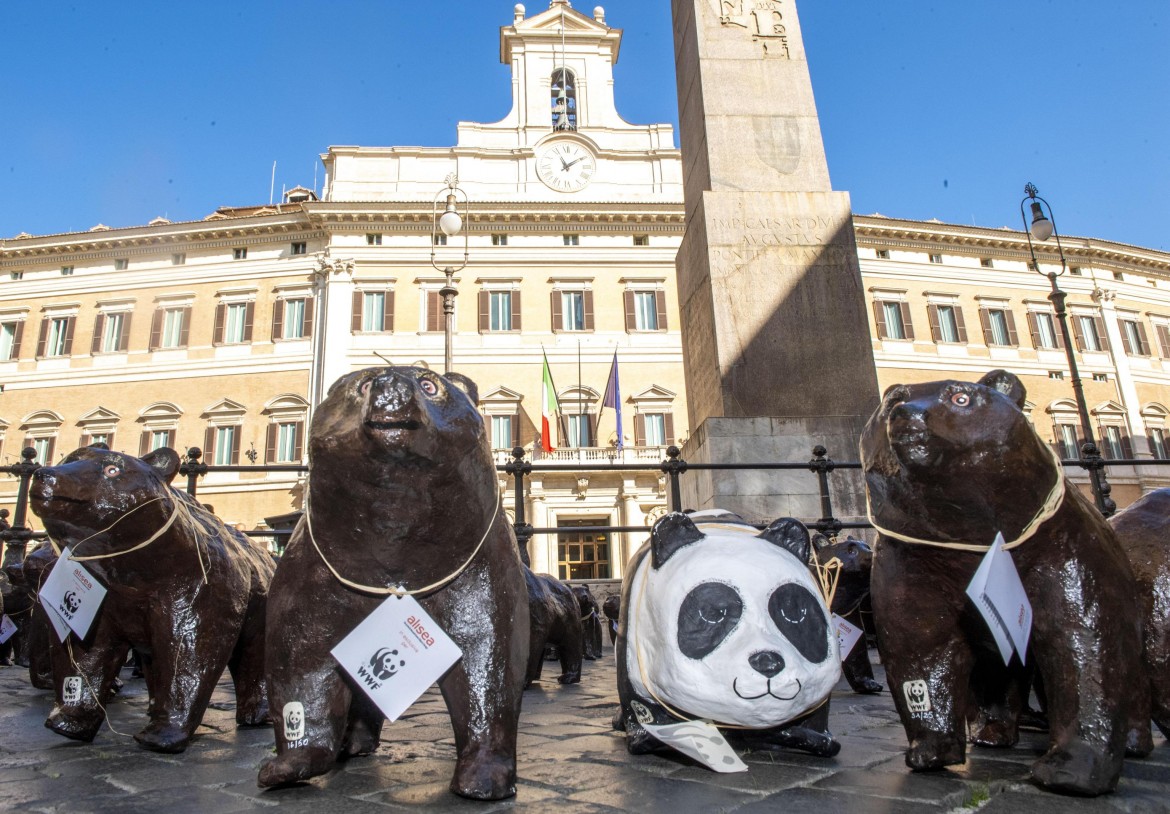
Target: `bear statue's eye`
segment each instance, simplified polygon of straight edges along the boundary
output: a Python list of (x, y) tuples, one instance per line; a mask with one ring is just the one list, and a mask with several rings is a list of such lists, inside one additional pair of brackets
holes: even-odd
[(957, 392), (951, 396), (951, 402), (957, 406), (964, 407), (968, 406), (971, 401), (969, 394), (962, 392)]
[(435, 396), (438, 392), (438, 387), (435, 382), (427, 378), (419, 379), (419, 386), (423, 393), (429, 396)]
[(780, 586), (770, 597), (768, 606), (769, 614), (779, 630), (797, 649), (805, 659), (813, 663), (823, 662), (829, 653), (829, 630), (823, 604), (805, 588), (792, 582)]
[(677, 640), (681, 653), (691, 659), (703, 659), (717, 648), (737, 626), (743, 613), (743, 602), (736, 590), (726, 584), (715, 582), (705, 582), (693, 588), (684, 599), (679, 610)]
[(358, 389), (361, 396), (367, 396), (369, 393), (371, 388), (372, 382), (370, 379), (366, 379), (360, 384)]
[(103, 468), (103, 474), (108, 478), (112, 478), (118, 476), (121, 472), (121, 468), (114, 464), (106, 464)]

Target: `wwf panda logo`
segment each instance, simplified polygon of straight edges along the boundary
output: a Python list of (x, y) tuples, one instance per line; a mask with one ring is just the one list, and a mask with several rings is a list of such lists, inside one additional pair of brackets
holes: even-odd
[(778, 520), (762, 533), (733, 515), (701, 513), (692, 517), (674, 512), (655, 524), (648, 551), (631, 578), (625, 668), (636, 697), (655, 699), (688, 716), (755, 728), (778, 727), (821, 705), (842, 675), (837, 645), (828, 610), (808, 569), (810, 545), (807, 529), (795, 519)]
[(397, 674), (398, 670), (406, 664), (405, 660), (399, 658), (397, 650), (384, 647), (376, 651), (369, 661), (370, 672), (380, 681), (384, 681)]
[(75, 614), (80, 609), (81, 602), (75, 591), (70, 590), (66, 592), (62, 600), (66, 609), (70, 615)]
[(284, 737), (289, 741), (294, 741), (303, 737), (305, 729), (305, 714), (303, 704), (295, 701), (284, 704), (283, 711)]

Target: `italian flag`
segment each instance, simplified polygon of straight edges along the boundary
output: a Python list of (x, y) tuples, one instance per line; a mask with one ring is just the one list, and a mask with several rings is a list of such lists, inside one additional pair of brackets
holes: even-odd
[(555, 451), (552, 430), (556, 422), (556, 417), (559, 410), (559, 405), (546, 354), (544, 354), (543, 369), (541, 445), (543, 452), (550, 452)]

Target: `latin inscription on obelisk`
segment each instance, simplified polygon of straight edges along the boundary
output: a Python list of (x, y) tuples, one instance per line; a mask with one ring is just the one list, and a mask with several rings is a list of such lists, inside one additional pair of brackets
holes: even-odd
[[(692, 433), (683, 455), (693, 463), (808, 460), (814, 445), (822, 443), (837, 460), (855, 460), (861, 426), (877, 404), (877, 384), (848, 194), (832, 191), (794, 0), (672, 0), (687, 224), (677, 261), (685, 368)], [(807, 474), (690, 472), (683, 498), (688, 508), (723, 507), (760, 521), (787, 514), (810, 519), (821, 515), (815, 479)], [(835, 475), (837, 514), (861, 514), (857, 483)]]

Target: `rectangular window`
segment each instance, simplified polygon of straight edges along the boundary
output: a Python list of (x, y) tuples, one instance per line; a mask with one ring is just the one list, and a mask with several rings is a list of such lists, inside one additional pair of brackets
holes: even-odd
[(1051, 380), (1063, 380), (1064, 376), (1063, 371), (1048, 371), (1048, 378)]
[(213, 465), (221, 466), (234, 465), (234, 453), (236, 446), (239, 428), (235, 426), (228, 426), (215, 428), (214, 455)]
[(1112, 274), (1114, 281), (1124, 281), (1124, 274), (1118, 271), (1114, 271)]
[(513, 423), (515, 416), (507, 415), (501, 416), (495, 415), (491, 417), (491, 440), (493, 449), (512, 449), (515, 444), (512, 434)]
[(987, 337), (989, 345), (1007, 346), (1015, 344), (1012, 340), (1011, 334), (1009, 330), (1008, 315), (1004, 309), (986, 309), (987, 321)]
[(656, 291), (634, 292), (635, 308), (635, 329), (642, 331), (653, 331), (658, 330), (657, 303)]
[(184, 327), (186, 308), (173, 308), (164, 310), (159, 347), (164, 348), (177, 348), (184, 346)]
[(633, 235), (633, 246), (649, 246), (649, 235)]
[(940, 264), (944, 261), (941, 254), (929, 254), (929, 262), (935, 264)]
[(297, 446), (299, 426), (299, 422), (289, 422), (277, 424), (276, 455), (276, 462), (284, 463), (297, 461)]
[(19, 333), (22, 326), (21, 322), (14, 321), (8, 322), (0, 323), (0, 361), (9, 361), (17, 358), (19, 353)]
[(563, 446), (570, 447), (592, 447), (591, 416), (587, 414), (571, 414), (565, 416), (568, 435)]
[(1103, 451), (1104, 455), (1107, 459), (1114, 460), (1123, 459), (1128, 457), (1123, 440), (1123, 435), (1122, 430), (1119, 426), (1107, 425), (1103, 427)]
[(1059, 349), (1063, 347), (1063, 343), (1058, 335), (1053, 314), (1043, 312), (1029, 312), (1029, 319), (1034, 347), (1038, 349)]
[(1150, 348), (1143, 325), (1136, 319), (1127, 319), (1123, 318), (1119, 320), (1125, 352), (1129, 355), (1150, 356)]
[(385, 300), (386, 295), (384, 291), (362, 292), (362, 317), (361, 330), (365, 332), (382, 332), (385, 328), (384, 322)]
[(53, 451), (53, 438), (36, 438), (32, 440), (31, 445), (36, 451), (35, 461), (47, 465), (52, 463), (51, 458)]
[(243, 260), (247, 258), (247, 251), (248, 251), (246, 247), (239, 247), (233, 249), (233, 260)]
[(489, 305), (489, 330), (494, 331), (512, 331), (512, 291), (492, 291), (488, 293)]
[(98, 432), (87, 434), (84, 438), (82, 446), (90, 446), (98, 444), (104, 444), (110, 447), (112, 436), (110, 433)]
[(60, 272), (62, 276), (72, 276), (74, 273), (74, 266), (70, 265), (62, 266)]
[(1155, 459), (1163, 460), (1167, 458), (1167, 454), (1164, 431), (1162, 428), (1149, 428), (1149, 438), (1150, 448)]
[(1108, 374), (1104, 373), (1093, 373), (1092, 376), (1093, 381), (1098, 382), (1108, 382)]
[(562, 322), (560, 329), (564, 331), (585, 331), (584, 293), (580, 291), (561, 291), (560, 295)]
[(378, 246), (382, 245), (382, 234), (378, 233), (366, 233), (366, 244), (369, 246)]
[(448, 243), (448, 238), (446, 234), (442, 233), (434, 233), (433, 236), (433, 245), (438, 246), (446, 246)]
[(105, 313), (100, 346), (102, 352), (111, 353), (121, 350), (121, 341), (126, 317), (125, 313)]
[(563, 234), (563, 245), (568, 246), (579, 246), (579, 235), (575, 234)]
[(305, 299), (286, 299), (284, 303), (283, 321), (281, 339), (300, 339), (305, 337), (305, 309), (306, 303)]
[(645, 428), (645, 446), (665, 446), (667, 442), (666, 421), (665, 415), (660, 413), (649, 413), (644, 414)]
[(507, 246), (508, 242), (508, 234), (491, 234), (492, 246)]
[(291, 255), (305, 255), (307, 252), (307, 244), (304, 242), (293, 242), (291, 245)]
[[(609, 579), (611, 575), (608, 536), (604, 533), (582, 532), (561, 532), (558, 536), (558, 575), (560, 579)], [(558, 521), (558, 525), (563, 527), (604, 525), (607, 521), (604, 517), (593, 519), (569, 520)]]
[(1092, 316), (1074, 315), (1074, 323), (1078, 329), (1078, 337), (1081, 341), (1081, 351), (1099, 352), (1103, 350), (1103, 344), (1097, 328), (1096, 319)]
[(994, 268), (994, 263), (992, 258), (981, 258), (980, 263), (981, 267), (986, 268)]
[(169, 447), (173, 448), (175, 430), (150, 430), (148, 438), (148, 448), (146, 452), (153, 451), (165, 447)]
[(1066, 459), (1075, 459), (1080, 457), (1080, 443), (1075, 425), (1069, 424), (1059, 424), (1058, 429), (1062, 456)]
[(59, 317), (50, 319), (43, 355), (47, 357), (56, 357), (68, 355), (68, 338), (71, 321), (70, 317)]
[(172, 265), (177, 266), (185, 264), (187, 257), (185, 252), (180, 252), (172, 254), (171, 259)]
[(126, 270), (128, 267), (128, 259), (124, 258), (119, 258), (114, 260), (114, 270)]
[(890, 259), (890, 254), (889, 250), (883, 249), (877, 249), (876, 252), (876, 257), (879, 259)]
[(23, 279), (23, 271), (14, 271), (10, 273), (10, 280), (19, 280)]
[(957, 307), (953, 305), (938, 305), (937, 309), (939, 326), (939, 341), (950, 343), (960, 343), (959, 324), (957, 313)]
[(1069, 269), (1069, 273), (1073, 276), (1082, 276), (1083, 272), (1081, 267), (1071, 266)]
[(907, 339), (906, 325), (903, 319), (904, 303), (887, 301), (878, 303), (884, 320), (885, 332), (884, 338), (903, 340)]
[(230, 344), (238, 344), (246, 341), (246, 330), (248, 303), (227, 303), (225, 310), (225, 316), (223, 342)]

